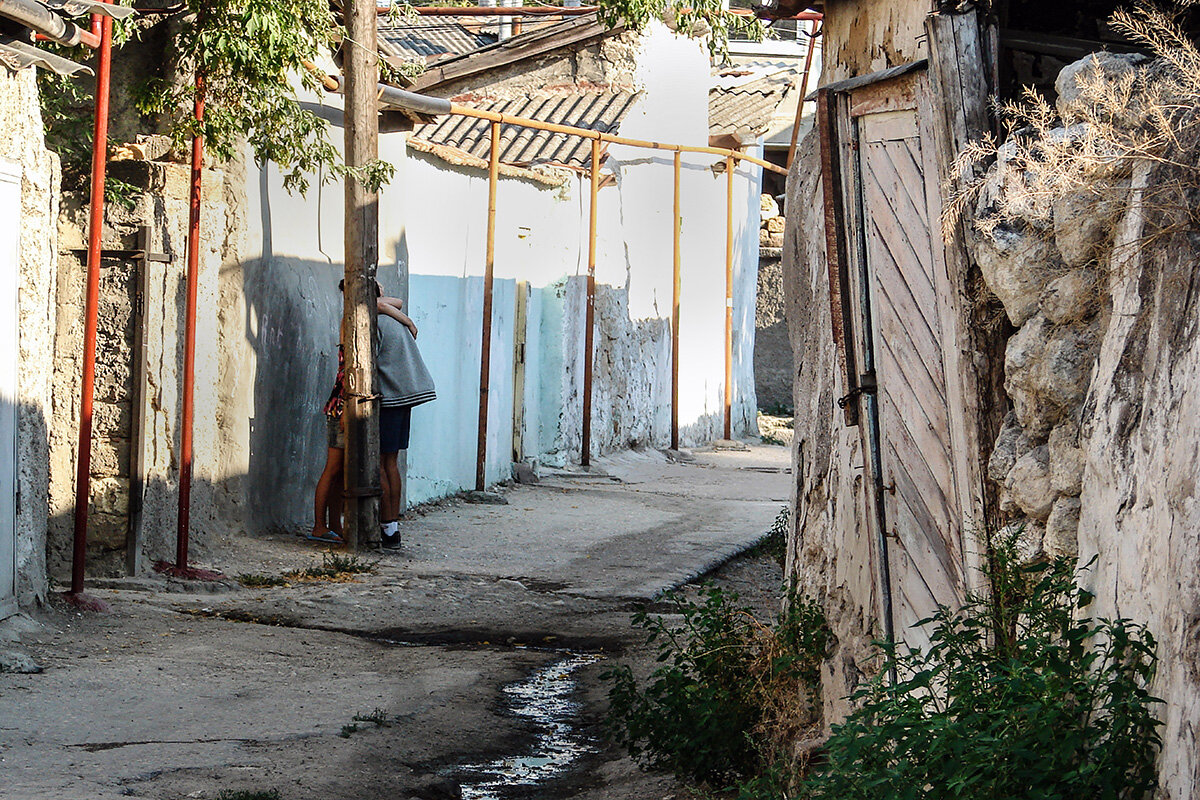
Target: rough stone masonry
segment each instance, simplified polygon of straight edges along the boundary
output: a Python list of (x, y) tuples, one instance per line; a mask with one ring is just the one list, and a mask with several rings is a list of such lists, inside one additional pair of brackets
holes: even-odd
[[(1197, 480), (1200, 474), (1200, 289), (1194, 216), (1194, 169), (1200, 142), (1195, 134), (1195, 79), (1138, 55), (1099, 54), (1065, 68), (1057, 81), (1059, 126), (1042, 132), (1032, 144), (1015, 136), (999, 150), (975, 208), (973, 255), (1012, 323), (1019, 328), (1006, 345), (1005, 384), (1012, 406), (989, 463), (988, 476), (1002, 485), (1002, 504), (1027, 558), (1078, 555), (1082, 584), (1097, 597), (1087, 614), (1128, 618), (1146, 625), (1158, 640), (1159, 671), (1150, 692), (1161, 698), (1160, 798), (1194, 798), (1200, 784), (1200, 526)], [(1068, 174), (1085, 177), (1044, 192), (1037, 171), (1065, 152), (1070, 160), (1093, 151), (1101, 157)], [(1176, 132), (1146, 150), (1149, 110), (1158, 105)], [(1108, 126), (1102, 136), (1088, 126)]]

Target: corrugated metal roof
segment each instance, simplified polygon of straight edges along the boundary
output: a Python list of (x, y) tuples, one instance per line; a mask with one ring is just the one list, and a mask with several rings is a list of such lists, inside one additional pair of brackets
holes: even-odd
[[(484, 110), (609, 133), (614, 133), (638, 96), (637, 91), (607, 90), (593, 92), (541, 93), (474, 105)], [(542, 164), (557, 164), (587, 169), (590, 165), (590, 139), (509, 125), (501, 125), (500, 161), (521, 167)], [(437, 122), (417, 128), (410, 136), (435, 145), (450, 146), (480, 158), (488, 159), (490, 150), (490, 121), (448, 114)]]
[(470, 29), (451, 17), (418, 17), (415, 21), (392, 25), (380, 25), (378, 32), (378, 48), (386, 60), (429, 61), (439, 58), (466, 54), (496, 42), (496, 35)]
[(710, 136), (729, 135), (756, 135), (766, 131), (777, 108), (799, 75), (799, 70), (789, 65), (771, 63), (759, 65), (749, 65), (721, 71), (714, 76), (714, 85), (709, 94), (709, 114)]

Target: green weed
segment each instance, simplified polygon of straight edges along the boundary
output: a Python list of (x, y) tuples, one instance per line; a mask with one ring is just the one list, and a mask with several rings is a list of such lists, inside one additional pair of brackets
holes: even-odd
[(283, 577), (303, 581), (347, 581), (352, 580), (354, 575), (374, 572), (377, 562), (373, 561), (367, 561), (355, 555), (346, 555), (335, 553), (323, 553), (320, 565), (292, 571), (285, 573)]
[(608, 735), (646, 765), (668, 769), (679, 777), (715, 785), (752, 777), (760, 772), (765, 753), (771, 753), (814, 721), (818, 669), (829, 636), (819, 607), (792, 594), (787, 611), (774, 626), (764, 624), (739, 603), (738, 595), (710, 585), (702, 588), (697, 602), (673, 593), (664, 598), (682, 619), (681, 625), (643, 611), (633, 616), (633, 624), (648, 632), (647, 642), (656, 646), (659, 667), (641, 684), (628, 665), (618, 665), (602, 674), (609, 685), (610, 709), (605, 723)]
[[(967, 800), (1020, 797), (1132, 800), (1146, 796), (1156, 788), (1155, 754), (1160, 741), (1153, 706), (1162, 702), (1147, 692), (1156, 667), (1155, 640), (1148, 630), (1125, 619), (1095, 619), (1082, 616), (1092, 597), (1076, 585), (1073, 562), (1065, 559), (1035, 566), (1019, 566), (1012, 539), (996, 543), (989, 559), (990, 596), (971, 596), (960, 610), (942, 609), (920, 624), (931, 630), (931, 644), (924, 650), (884, 645), (880, 675), (853, 693), (854, 713), (832, 733), (823, 765), (808, 778), (805, 797), (815, 800), (874, 800), (882, 797)], [(890, 684), (885, 678), (893, 669), (898, 679)]]

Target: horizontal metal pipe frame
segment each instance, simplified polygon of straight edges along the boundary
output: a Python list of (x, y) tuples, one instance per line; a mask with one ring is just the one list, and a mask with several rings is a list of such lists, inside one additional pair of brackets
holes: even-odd
[(649, 149), (663, 150), (673, 152), (689, 152), (716, 155), (752, 163), (774, 172), (786, 175), (787, 170), (770, 162), (732, 150), (723, 148), (681, 145), (626, 138), (591, 130), (487, 111), (452, 104), (449, 113), (483, 119), (500, 123), (577, 136), (606, 143)]
[[(673, 152), (688, 152), (714, 155), (754, 164), (782, 175), (788, 175), (785, 168), (756, 157), (726, 148), (682, 145), (627, 138), (593, 130), (472, 108), (452, 103), (444, 99), (398, 89), (381, 83), (378, 92), (379, 100), (386, 105), (432, 114), (452, 114), (471, 117), (499, 123), (598, 140), (605, 143)], [(320, 78), (329, 88), (329, 84), (325, 77), (337, 82), (337, 91), (344, 91), (342, 81), (332, 75)], [(310, 67), (306, 62), (306, 68), (316, 70), (315, 64)]]

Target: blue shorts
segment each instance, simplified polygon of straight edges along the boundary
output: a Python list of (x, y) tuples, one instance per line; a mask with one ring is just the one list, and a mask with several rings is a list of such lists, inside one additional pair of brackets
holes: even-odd
[(380, 417), (380, 452), (386, 454), (396, 453), (409, 448), (411, 414), (412, 406), (403, 407), (382, 407)]

